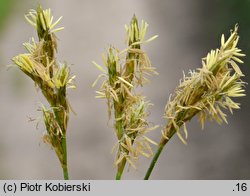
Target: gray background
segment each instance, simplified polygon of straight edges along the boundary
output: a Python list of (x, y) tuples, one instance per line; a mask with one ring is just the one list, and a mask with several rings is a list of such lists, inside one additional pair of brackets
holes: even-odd
[[(134, 12), (140, 20), (143, 19), (149, 23), (148, 37), (156, 34), (160, 35), (158, 39), (144, 47), (160, 75), (152, 78), (151, 83), (143, 89), (144, 94), (154, 105), (151, 109), (151, 114), (149, 121), (163, 126), (166, 122), (162, 117), (165, 105), (170, 94), (178, 84), (183, 72), (201, 66), (201, 60), (211, 49), (219, 46), (220, 36), (223, 32), (227, 34), (237, 21), (240, 25), (241, 45), (245, 53), (249, 54), (250, 33), (249, 12), (249, 1), (245, 0), (240, 1), (234, 0), (227, 1), (169, 0), (134, 1), (108, 0), (104, 1), (90, 0), (52, 0), (39, 0), (44, 8), (51, 8), (55, 17), (64, 16), (61, 24), (66, 29), (57, 34), (59, 39), (59, 50), (58, 59), (73, 64), (71, 71), (77, 75), (76, 83), (77, 89), (68, 91), (71, 104), (77, 115), (71, 115), (68, 130), (68, 153), (70, 177), (74, 179), (113, 179), (116, 171), (113, 162), (115, 154), (111, 154), (111, 150), (116, 141), (112, 127), (112, 121), (108, 126), (107, 108), (104, 100), (98, 100), (94, 98), (96, 89), (91, 88), (92, 83), (100, 72), (91, 63), (92, 59), (101, 64), (101, 54), (112, 44), (120, 48), (124, 48), (124, 24), (128, 24)], [(30, 8), (36, 8), (38, 1), (24, 0), (11, 0), (13, 3), (9, 10), (9, 14), (1, 27), (0, 38), (0, 179), (62, 179), (62, 173), (56, 155), (41, 139), (42, 135), (45, 131), (42, 119), (37, 130), (35, 122), (28, 122), (28, 117), (38, 118), (42, 115), (37, 109), (41, 103), (46, 103), (39, 92), (35, 90), (33, 82), (15, 67), (7, 71), (5, 65), (11, 64), (10, 58), (25, 51), (21, 43), (28, 41), (31, 36), (35, 36), (35, 31), (24, 19), (23, 15)], [(152, 179), (250, 179), (250, 135), (248, 122), (250, 111), (249, 104), (249, 87), (247, 86), (247, 96), (237, 100), (242, 103), (242, 109), (229, 116), (229, 124), (220, 126), (215, 123), (207, 122), (203, 131), (195, 118), (188, 125), (189, 135), (187, 147), (175, 136), (166, 147), (152, 175)], [(142, 179), (150, 161), (145, 158), (141, 158), (137, 165), (137, 170), (124, 171), (123, 179)], [(249, 61), (246, 57), (246, 63), (241, 66), (246, 76), (244, 81), (249, 82)], [(161, 135), (159, 129), (150, 134), (152, 138), (158, 141)]]

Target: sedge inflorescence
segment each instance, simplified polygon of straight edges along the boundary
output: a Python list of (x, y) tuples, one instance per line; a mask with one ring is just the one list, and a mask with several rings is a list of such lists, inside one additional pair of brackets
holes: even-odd
[(140, 154), (147, 157), (151, 156), (152, 152), (150, 145), (150, 143), (155, 143), (145, 135), (149, 131), (155, 127), (150, 127), (146, 119), (148, 115), (147, 109), (151, 104), (145, 100), (145, 97), (136, 92), (136, 87), (141, 86), (148, 82), (147, 76), (153, 74), (157, 74), (146, 53), (141, 48), (141, 44), (151, 41), (158, 36), (154, 36), (147, 40), (144, 39), (147, 31), (148, 25), (146, 22), (142, 21), (140, 27), (139, 27), (137, 19), (134, 15), (129, 25), (124, 25), (127, 33), (127, 41), (128, 47), (124, 50), (121, 51), (113, 47), (108, 48), (107, 58), (103, 55), (104, 68), (93, 61), (97, 68), (103, 72), (98, 78), (105, 78), (97, 94), (96, 98), (104, 98), (107, 100), (109, 117), (114, 113), (114, 127), (118, 142), (116, 146), (117, 152), (115, 163), (118, 167), (125, 164), (126, 160), (132, 167), (135, 167), (135, 162)]
[(66, 138), (66, 133), (69, 115), (69, 104), (67, 98), (67, 88), (75, 88), (73, 81), (75, 76), (70, 76), (70, 69), (67, 63), (60, 64), (56, 59), (57, 45), (57, 41), (55, 33), (64, 27), (56, 28), (62, 17), (60, 17), (57, 21), (53, 22), (53, 17), (50, 9), (43, 10), (40, 5), (36, 10), (31, 10), (25, 16), (28, 22), (36, 29), (39, 41), (35, 41), (35, 39), (31, 37), (31, 41), (23, 44), (27, 51), (27, 53), (19, 55), (13, 58), (13, 62), (28, 76), (30, 77), (41, 90), (51, 107), (49, 108), (42, 106), (43, 115), (47, 133), (44, 137), (44, 141), (52, 145), (63, 167), (67, 165), (65, 156), (65, 144), (61, 141)]
[[(229, 109), (231, 113), (233, 109), (240, 109), (240, 104), (232, 100), (232, 98), (237, 97), (245, 96), (244, 91), (244, 87), (245, 83), (240, 78), (244, 76), (239, 67), (238, 64), (244, 62), (239, 58), (245, 56), (237, 46), (239, 39), (237, 32), (238, 28), (237, 25), (231, 33), (230, 37), (225, 42), (225, 36), (222, 34), (221, 41), (221, 45), (220, 49), (212, 50), (206, 57), (202, 59), (202, 67), (197, 69), (194, 71), (190, 71), (188, 76), (185, 76), (175, 91), (174, 95), (169, 100), (165, 109), (165, 118), (169, 120), (168, 124), (163, 131), (163, 137), (165, 141), (170, 139), (175, 132), (178, 136), (185, 144), (188, 133), (186, 127), (186, 122), (192, 119), (197, 114), (199, 114), (199, 119), (203, 129), (206, 119), (215, 120), (220, 124), (223, 122), (227, 122), (227, 116), (223, 110)], [(181, 129), (182, 125), (185, 138), (182, 136)]]

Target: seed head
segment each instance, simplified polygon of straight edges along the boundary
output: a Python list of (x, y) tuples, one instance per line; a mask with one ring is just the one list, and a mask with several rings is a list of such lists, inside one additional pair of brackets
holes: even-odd
[(237, 46), (239, 39), (237, 32), (238, 28), (237, 25), (226, 42), (223, 34), (221, 40), (221, 45), (220, 49), (212, 50), (206, 57), (202, 59), (202, 68), (199, 68), (194, 71), (190, 71), (188, 76), (184, 76), (183, 80), (177, 88), (174, 94), (166, 106), (165, 111), (165, 118), (169, 120), (169, 123), (163, 131), (163, 136), (167, 139), (171, 138), (172, 132), (170, 131), (173, 127), (180, 139), (185, 143), (185, 139), (181, 135), (180, 130), (183, 124), (185, 136), (187, 137), (187, 132), (185, 123), (193, 118), (198, 113), (202, 128), (207, 119), (216, 120), (220, 125), (223, 121), (227, 123), (227, 116), (224, 112), (224, 110), (228, 109), (232, 112), (233, 109), (239, 109), (241, 105), (230, 98), (245, 96), (244, 83), (241, 79), (243, 75), (237, 63), (243, 63), (243, 61), (239, 58), (245, 56)]
[[(135, 167), (135, 162), (138, 158), (139, 154), (148, 157), (152, 154), (150, 143), (155, 143), (144, 134), (153, 129), (149, 127), (149, 124), (146, 119), (148, 115), (147, 109), (151, 104), (140, 94), (136, 93), (136, 86), (142, 86), (149, 81), (146, 76), (153, 74), (157, 74), (154, 67), (152, 66), (146, 53), (141, 49), (141, 45), (146, 42), (144, 39), (148, 25), (143, 20), (139, 28), (137, 18), (134, 16), (131, 21), (129, 26), (125, 25), (127, 36), (127, 43), (128, 47), (122, 51), (121, 51), (113, 47), (108, 48), (107, 58), (103, 54), (103, 59), (105, 67), (104, 68), (93, 61), (95, 65), (102, 73), (97, 79), (94, 84), (101, 78), (105, 78), (97, 94), (96, 98), (106, 98), (108, 105), (108, 113), (110, 118), (113, 111), (115, 123), (114, 121), (115, 132), (118, 139), (117, 154), (115, 164), (118, 165), (125, 159), (131, 166)], [(149, 41), (154, 39), (158, 36), (149, 39)]]
[(40, 89), (47, 100), (51, 108), (47, 109), (43, 106), (42, 109), (47, 133), (44, 137), (44, 141), (50, 144), (55, 150), (63, 166), (63, 149), (61, 141), (62, 137), (66, 137), (66, 133), (69, 114), (69, 104), (67, 98), (67, 88), (75, 88), (73, 81), (76, 76), (70, 76), (70, 66), (66, 63), (58, 63), (55, 55), (57, 51), (57, 42), (55, 32), (63, 29), (63, 27), (57, 29), (56, 26), (60, 21), (62, 17), (61, 17), (55, 22), (53, 22), (53, 17), (50, 9), (43, 10), (40, 5), (36, 10), (30, 10), (28, 14), (25, 15), (26, 20), (36, 29), (39, 41), (35, 41), (32, 37), (31, 41), (23, 44), (27, 51), (27, 53), (21, 54), (13, 58), (13, 62), (27, 75), (31, 78)]

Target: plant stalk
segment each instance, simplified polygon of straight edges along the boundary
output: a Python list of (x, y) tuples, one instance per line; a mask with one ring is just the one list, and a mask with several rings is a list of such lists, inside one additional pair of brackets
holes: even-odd
[(172, 137), (176, 132), (176, 131), (172, 125), (168, 125), (166, 128), (168, 134), (168, 138), (162, 137), (157, 150), (153, 157), (149, 167), (144, 178), (144, 180), (148, 180), (151, 175), (152, 172), (155, 166), (162, 151), (165, 146)]
[[(114, 105), (115, 109), (115, 115), (116, 119), (120, 119), (116, 122), (115, 128), (116, 127), (118, 141), (119, 139), (120, 141), (124, 133), (123, 132), (123, 120), (121, 119), (122, 115), (123, 107), (121, 106), (122, 104), (116, 104)], [(123, 159), (118, 165), (117, 169), (116, 178), (114, 179), (118, 180), (121, 180), (122, 175), (126, 164), (126, 160), (124, 157)], [(119, 99), (121, 103), (123, 103), (123, 98), (122, 95)], [(119, 146), (119, 148), (124, 148), (121, 146)]]
[[(126, 160), (124, 157), (123, 159), (118, 165), (118, 167), (116, 175), (116, 180), (121, 180), (122, 175), (126, 164)], [(124, 121), (120, 120), (116, 122), (117, 136), (119, 141), (122, 137), (123, 133), (123, 122)], [(117, 112), (116, 114), (118, 119), (121, 118), (122, 115), (121, 112)], [(120, 111), (118, 108), (116, 111)], [(121, 146), (118, 148), (122, 148)]]
[(159, 157), (165, 145), (159, 145), (159, 146), (152, 160), (148, 169), (144, 178), (144, 180), (148, 180), (152, 172)]
[(62, 166), (63, 170), (64, 180), (69, 180), (68, 170), (67, 159), (67, 145), (66, 138), (64, 135), (62, 139), (63, 156), (63, 161)]
[(117, 172), (116, 175), (116, 180), (121, 180), (122, 175), (126, 164), (126, 160), (124, 157), (123, 159), (119, 165), (118, 166)]

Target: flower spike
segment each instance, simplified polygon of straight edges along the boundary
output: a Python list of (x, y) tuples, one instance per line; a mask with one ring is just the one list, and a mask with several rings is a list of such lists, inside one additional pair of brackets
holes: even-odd
[(50, 105), (49, 110), (42, 106), (44, 121), (47, 133), (44, 137), (44, 141), (53, 147), (59, 159), (64, 172), (64, 178), (68, 180), (67, 162), (66, 139), (66, 134), (69, 115), (69, 109), (70, 107), (67, 98), (67, 88), (75, 88), (73, 81), (76, 76), (70, 76), (70, 68), (68, 64), (64, 63), (62, 64), (58, 62), (55, 56), (57, 51), (57, 41), (54, 33), (64, 28), (54, 28), (60, 21), (62, 17), (61, 17), (55, 22), (53, 22), (53, 17), (50, 9), (43, 10), (40, 5), (36, 10), (30, 10), (28, 14), (24, 16), (30, 24), (36, 28), (39, 40), (37, 43), (33, 37), (30, 42), (23, 44), (27, 51), (27, 53), (19, 55), (13, 58), (13, 62), (28, 76), (30, 77), (41, 90)]
[(144, 42), (144, 38), (147, 30), (148, 24), (143, 21), (140, 28), (136, 16), (133, 16), (129, 26), (125, 25), (127, 36), (127, 43), (128, 47), (125, 50), (121, 51), (113, 47), (108, 48), (107, 58), (103, 57), (105, 67), (102, 67), (94, 62), (94, 65), (103, 73), (96, 79), (105, 78), (99, 90), (97, 98), (107, 98), (109, 118), (113, 111), (114, 117), (114, 124), (115, 132), (118, 140), (117, 149), (116, 147), (117, 153), (115, 163), (118, 169), (116, 178), (120, 179), (126, 163), (135, 168), (135, 163), (140, 155), (147, 157), (152, 155), (150, 144), (155, 144), (156, 143), (144, 135), (152, 129), (146, 119), (148, 115), (147, 109), (151, 104), (141, 95), (135, 92), (137, 86), (142, 86), (149, 81), (146, 76), (153, 74), (157, 74), (154, 67), (152, 66), (146, 53), (141, 48), (141, 46)]

